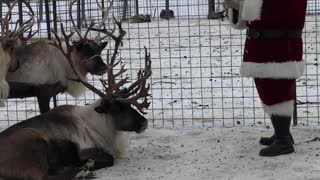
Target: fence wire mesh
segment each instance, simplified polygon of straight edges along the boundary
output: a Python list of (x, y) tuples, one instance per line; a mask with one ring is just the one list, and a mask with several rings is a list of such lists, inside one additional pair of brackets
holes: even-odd
[[(222, 7), (222, 0), (161, 0), (114, 0), (113, 8), (111, 9), (108, 24), (112, 27), (112, 16), (121, 21), (127, 33), (119, 56), (126, 65), (130, 77), (135, 80), (137, 71), (143, 66), (144, 54), (143, 46), (146, 46), (151, 54), (153, 75), (150, 80), (151, 88), (151, 105), (146, 116), (150, 121), (151, 125), (155, 127), (238, 126), (257, 124), (265, 124), (268, 120), (261, 107), (260, 101), (255, 90), (252, 79), (239, 77), (239, 67), (242, 56), (242, 51), (245, 38), (245, 32), (232, 29), (226, 19), (221, 17)], [(319, 125), (319, 92), (318, 83), (319, 79), (318, 64), (319, 55), (318, 44), (319, 18), (318, 14), (320, 9), (319, 0), (308, 0), (307, 14), (305, 28), (303, 33), (304, 45), (304, 57), (306, 64), (305, 75), (297, 81), (297, 112), (298, 124)], [(59, 32), (60, 23), (64, 24), (65, 28), (70, 31), (72, 27), (68, 13), (68, 1), (45, 1), (41, 0), (35, 1), (30, 0), (40, 22), (37, 38), (48, 38), (48, 27), (55, 29)], [(5, 127), (39, 114), (36, 98), (28, 98), (26, 99), (8, 99), (5, 107), (0, 108), (0, 121)], [(98, 8), (95, 0), (79, 0), (72, 13), (77, 22), (77, 26), (84, 32), (87, 25), (93, 20), (97, 21), (101, 20), (101, 13)], [(84, 95), (76, 99), (65, 94), (57, 96), (57, 104), (88, 104), (99, 97), (88, 91)], [(151, 15), (151, 22), (143, 23), (133, 23), (132, 16), (139, 15)], [(89, 76), (90, 82), (99, 87), (99, 77)], [(174, 18), (161, 14), (171, 9), (174, 13)], [(2, 17), (7, 13), (7, 7), (2, 3)], [(14, 11), (14, 19), (18, 19), (18, 7)], [(108, 47), (109, 49), (113, 47), (111, 42)], [(106, 1), (104, 7), (109, 6)], [(48, 3), (47, 10), (44, 4)], [(103, 55), (106, 59), (106, 50)]]

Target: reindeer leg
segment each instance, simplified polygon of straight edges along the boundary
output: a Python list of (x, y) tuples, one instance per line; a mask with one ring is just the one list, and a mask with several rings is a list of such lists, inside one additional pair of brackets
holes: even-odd
[[(90, 169), (91, 170), (96, 170), (107, 167), (113, 166), (114, 162), (114, 160), (113, 156), (101, 149), (95, 148), (91, 148), (93, 149), (89, 149), (83, 150), (79, 152), (80, 160), (83, 162), (85, 162), (85, 166), (87, 165)], [(91, 162), (95, 162), (93, 166), (89, 166), (93, 163)]]
[(50, 101), (51, 97), (46, 95), (37, 95), (38, 105), (39, 105), (40, 113), (42, 114), (49, 111), (50, 109)]
[(42, 114), (50, 110), (50, 99), (54, 96), (61, 92), (65, 91), (65, 87), (61, 86), (59, 82), (54, 84), (48, 85), (42, 85), (37, 87), (35, 91), (36, 91), (36, 95), (37, 97), (40, 110), (41, 114)]
[(83, 164), (80, 171), (76, 174), (75, 179), (81, 179), (85, 178), (88, 179), (95, 178), (95, 173), (91, 171), (97, 170), (102, 168), (111, 166), (114, 164), (114, 160), (113, 156), (105, 152), (101, 149), (95, 148), (91, 148), (93, 149), (89, 149), (83, 150), (79, 152), (80, 160)]

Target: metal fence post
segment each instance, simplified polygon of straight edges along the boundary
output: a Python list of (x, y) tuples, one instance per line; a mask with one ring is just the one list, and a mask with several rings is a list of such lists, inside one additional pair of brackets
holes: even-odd
[(23, 23), (23, 13), (22, 2), (23, 1), (19, 0), (18, 4), (19, 18), (19, 24), (22, 25)]
[[(52, 39), (51, 34), (51, 26), (50, 15), (49, 0), (45, 0), (45, 6), (46, 18), (47, 32), (47, 36), (48, 40), (51, 40)], [(57, 107), (57, 100), (55, 95), (53, 98), (54, 107)]]
[(168, 18), (169, 20), (169, 0), (166, 0), (165, 5), (166, 11), (166, 15), (165, 15), (167, 20)]
[(295, 127), (298, 123), (297, 116), (297, 102), (296, 87), (296, 83), (295, 81), (294, 88), (295, 92), (294, 93), (295, 95), (294, 100), (294, 104), (293, 119), (293, 124)]
[(77, 29), (81, 29), (81, 3), (80, 5), (81, 1), (79, 0), (78, 0), (77, 5)]
[(51, 31), (50, 16), (49, 1), (50, 0), (45, 0), (45, 6), (46, 18), (47, 32), (48, 39), (51, 40)]
[(139, 1), (137, 0), (135, 0), (135, 15), (139, 15)]
[(86, 15), (86, 11), (85, 13), (86, 9), (85, 4), (85, 0), (81, 0), (81, 8), (82, 12), (81, 17), (81, 23), (85, 25), (86, 27), (86, 21), (85, 23)]
[(209, 7), (208, 8), (208, 14), (209, 16), (213, 13), (215, 12), (215, 0), (208, 0)]
[[(18, 4), (19, 18), (19, 25), (21, 26), (23, 23), (23, 11), (22, 2), (23, 1), (19, 0)], [(24, 35), (23, 32), (20, 36), (21, 37), (25, 36)]]
[(55, 32), (57, 32), (57, 28), (58, 30), (57, 25), (57, 7), (56, 0), (54, 0), (52, 1), (53, 11), (53, 24), (54, 28), (53, 26)]
[(42, 23), (43, 19), (43, 0), (39, 0), (39, 19)]
[(2, 16), (3, 10), (2, 12), (3, 5), (0, 1), (0, 23), (2, 27)]
[(127, 14), (128, 4), (128, 0), (124, 0), (123, 4), (124, 2), (123, 7), (123, 12), (122, 21), (128, 20), (127, 19)]

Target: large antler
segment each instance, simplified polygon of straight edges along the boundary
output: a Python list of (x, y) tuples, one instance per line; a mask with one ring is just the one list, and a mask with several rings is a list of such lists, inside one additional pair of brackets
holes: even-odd
[[(35, 21), (35, 16), (31, 6), (30, 6), (29, 2), (25, 1), (26, 0), (21, 0), (26, 6), (29, 10), (31, 12), (27, 12), (30, 16), (31, 18), (20, 25), (18, 29), (17, 28), (18, 21), (16, 24), (16, 27), (14, 31), (12, 33), (9, 29), (9, 22), (11, 19), (13, 7), (17, 4), (18, 0), (15, 0), (9, 7), (8, 12), (7, 12), (5, 17), (2, 20), (2, 33), (1, 31), (2, 36), (9, 37), (19, 37), (23, 40), (26, 41), (35, 35), (38, 31), (32, 33), (32, 26), (34, 25)], [(28, 35), (25, 39), (23, 36), (23, 33), (27, 32), (28, 31), (29, 31)]]
[(68, 61), (73, 71), (78, 78), (79, 79), (69, 79), (71, 80), (80, 82), (85, 85), (88, 89), (90, 89), (101, 97), (104, 96), (104, 93), (97, 89), (86, 81), (81, 78), (80, 72), (76, 69), (74, 64), (71, 58), (71, 54), (75, 48), (80, 42), (80, 41), (77, 43), (71, 45), (70, 43), (70, 39), (74, 33), (74, 32), (69, 33), (71, 34), (66, 35), (62, 22), (61, 24), (61, 32), (64, 39), (65, 45), (66, 47), (64, 48), (61, 40), (57, 33), (53, 29), (52, 31), (55, 37), (56, 41), (53, 41), (51, 44), (56, 47), (61, 51)]
[(69, 9), (69, 16), (72, 24), (75, 30), (79, 37), (79, 38), (84, 39), (78, 29), (74, 21), (72, 13), (73, 12), (72, 10), (72, 6), (77, 2), (79, 1), (77, 0), (70, 0)]
[[(34, 32), (32, 32), (32, 28), (36, 21), (36, 15), (35, 17), (34, 12), (29, 2), (22, 0), (26, 6), (29, 10), (29, 12), (27, 12), (31, 18), (27, 21), (26, 21), (20, 25), (19, 29), (17, 30), (16, 31), (19, 36), (21, 40), (25, 42), (32, 38), (33, 36), (39, 32), (40, 24), (39, 20), (38, 23), (38, 29)], [(29, 31), (27, 37), (23, 37), (23, 33)]]
[[(138, 73), (138, 79), (134, 82), (127, 88), (123, 88), (124, 85), (128, 83), (128, 78), (120, 79), (117, 83), (116, 79), (122, 75), (126, 70), (123, 64), (120, 69), (117, 73), (112, 72), (114, 67), (120, 64), (121, 60), (116, 60), (119, 51), (119, 47), (123, 45), (122, 40), (126, 33), (123, 29), (121, 23), (114, 19), (115, 23), (118, 27), (119, 32), (117, 36), (110, 32), (105, 29), (94, 29), (94, 30), (102, 32), (110, 36), (115, 42), (115, 46), (111, 58), (108, 50), (107, 57), (107, 74), (108, 78), (107, 81), (102, 81), (106, 89), (106, 99), (114, 99), (120, 102), (131, 104), (137, 107), (137, 108), (141, 113), (146, 114), (143, 110), (144, 108), (148, 108), (150, 103), (147, 101), (147, 97), (151, 94), (148, 93), (150, 86), (145, 84), (147, 80), (151, 75), (151, 65), (150, 55), (145, 47), (145, 67), (143, 71), (141, 69)], [(141, 102), (137, 101), (141, 98), (145, 99)]]
[(8, 10), (7, 13), (3, 19), (2, 17), (2, 23), (1, 34), (2, 36), (6, 36), (7, 37), (11, 35), (11, 32), (9, 30), (9, 21), (11, 20), (12, 12), (12, 11), (14, 7), (18, 1), (19, 0), (15, 0), (11, 5)]
[[(105, 23), (109, 15), (109, 13), (111, 9), (113, 6), (113, 0), (108, 0), (108, 5), (106, 9), (105, 10), (99, 2), (99, 0), (96, 0), (98, 6), (102, 13), (102, 19), (98, 27), (100, 30), (103, 26), (105, 29)], [(97, 37), (96, 35), (95, 41), (98, 42), (102, 40), (107, 37), (109, 36), (107, 35), (103, 37), (100, 37), (100, 32), (98, 32)], [(113, 30), (117, 29), (115, 28), (115, 26)], [(114, 33), (113, 31), (112, 34)]]

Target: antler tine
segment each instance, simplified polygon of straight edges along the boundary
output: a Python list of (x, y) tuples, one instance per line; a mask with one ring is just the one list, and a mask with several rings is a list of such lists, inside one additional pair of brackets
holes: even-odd
[(62, 47), (62, 43), (60, 38), (54, 30), (52, 28), (52, 31), (56, 39), (57, 40), (52, 43), (51, 44), (59, 49), (66, 58), (68, 61), (73, 71), (77, 77), (77, 79), (73, 79), (69, 78), (67, 79), (72, 80), (78, 82), (80, 82), (90, 90), (97, 94), (101, 97), (103, 97), (106, 95), (101, 91), (99, 90), (89, 83), (82, 79), (82, 77), (76, 68), (72, 60), (71, 59), (71, 53), (76, 46), (77, 46), (79, 42), (72, 45), (70, 45), (70, 39), (74, 32), (73, 32), (68, 35), (66, 34), (62, 23), (61, 24), (61, 31), (65, 41), (66, 45), (66, 50)]
[[(110, 60), (110, 52), (108, 49), (107, 54), (107, 75), (108, 77), (107, 82), (108, 87), (106, 88), (107, 98), (110, 99), (119, 94), (120, 90), (120, 89), (124, 84), (128, 83), (128, 77), (125, 78), (120, 80), (119, 82), (116, 82), (116, 78), (123, 74), (123, 73), (127, 71), (124, 67), (123, 65), (120, 70), (115, 74), (114, 75), (113, 69), (116, 65), (120, 63), (121, 60), (115, 63), (113, 63), (115, 62)], [(117, 56), (117, 53), (114, 52), (112, 56)]]
[[(37, 31), (33, 33), (32, 32), (32, 26), (33, 26), (35, 22), (35, 18), (33, 15), (32, 18), (25, 22), (21, 25), (20, 26), (11, 36), (16, 37), (20, 37), (21, 40), (26, 41), (36, 34), (39, 31)], [(29, 30), (28, 36), (25, 38), (22, 37), (22, 35), (23, 33), (28, 31)]]
[[(117, 74), (113, 74), (113, 67), (119, 64), (121, 60), (116, 62), (116, 58), (118, 54), (119, 47), (122, 43), (123, 38), (126, 33), (122, 28), (121, 23), (115, 20), (115, 22), (118, 26), (119, 32), (118, 36), (113, 35), (111, 36), (115, 41), (115, 47), (112, 55), (110, 59), (110, 53), (108, 50), (107, 54), (108, 80), (107, 96), (105, 96), (109, 99), (114, 98), (118, 101), (131, 104), (135, 106), (141, 113), (146, 114), (143, 110), (144, 108), (148, 108), (150, 103), (149, 104), (147, 98), (150, 94), (148, 92), (150, 88), (150, 85), (146, 86), (146, 81), (151, 75), (151, 65), (150, 54), (148, 54), (146, 47), (144, 47), (145, 51), (145, 66), (144, 71), (139, 70), (138, 76), (138, 80), (131, 85), (127, 89), (119, 90), (124, 84), (128, 83), (128, 77), (123, 79), (116, 83), (116, 78), (124, 73), (126, 70), (123, 65)], [(140, 104), (137, 100), (144, 97), (144, 99)]]
[[(36, 18), (36, 15), (35, 17), (34, 12), (29, 2), (22, 0), (22, 1), (26, 6), (29, 10), (31, 12), (27, 12), (31, 18), (27, 21), (22, 24), (18, 30), (16, 30), (16, 34), (18, 34), (19, 35), (21, 40), (26, 41), (30, 39), (36, 34), (39, 32), (40, 24), (39, 20), (38, 23), (38, 29), (33, 34), (32, 32), (32, 28), (35, 22)], [(26, 38), (20, 36), (20, 32), (21, 34), (28, 31), (29, 29), (29, 32)]]
[[(138, 80), (132, 84), (129, 88), (125, 89), (121, 92), (121, 98), (117, 98), (117, 100), (122, 102), (129, 103), (137, 107), (137, 108), (141, 113), (146, 114), (143, 110), (143, 108), (148, 108), (150, 104), (147, 100), (149, 100), (146, 98), (150, 95), (148, 92), (150, 88), (150, 84), (149, 83), (146, 87), (146, 81), (151, 75), (151, 66), (150, 53), (147, 52), (147, 48), (145, 47), (144, 46), (145, 52), (145, 67), (143, 71), (140, 70), (138, 73)], [(138, 101), (139, 98), (144, 98), (144, 99), (140, 104)]]
[[(102, 19), (98, 27), (98, 29), (101, 29), (103, 26), (105, 30), (105, 22), (107, 19), (109, 15), (109, 13), (111, 9), (113, 6), (113, 0), (108, 0), (109, 4), (109, 5), (105, 10), (99, 2), (99, 0), (96, 0), (97, 5), (101, 11), (102, 13)], [(96, 42), (98, 42), (104, 39), (106, 37), (101, 38), (100, 36), (100, 32), (98, 30), (98, 33), (95, 39)]]
[(11, 18), (12, 14), (12, 11), (15, 5), (17, 4), (18, 0), (15, 0), (9, 7), (8, 11), (5, 16), (2, 20), (2, 31), (1, 33), (6, 36), (8, 36), (12, 33), (9, 32), (9, 22)]
[(85, 39), (81, 36), (81, 34), (78, 30), (73, 18), (72, 13), (72, 6), (79, 0), (70, 0), (69, 9), (69, 14), (71, 22), (76, 32), (81, 39)]
[(87, 39), (87, 36), (90, 30), (90, 27), (91, 29), (94, 25), (95, 24), (94, 21), (91, 21), (90, 25), (89, 26), (86, 31), (84, 38), (85, 39)]

